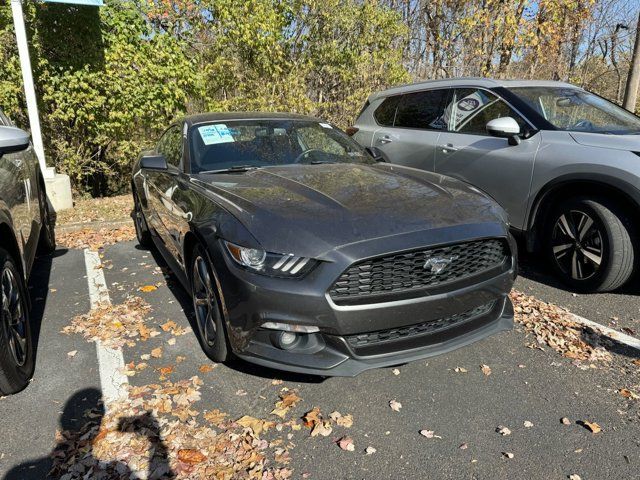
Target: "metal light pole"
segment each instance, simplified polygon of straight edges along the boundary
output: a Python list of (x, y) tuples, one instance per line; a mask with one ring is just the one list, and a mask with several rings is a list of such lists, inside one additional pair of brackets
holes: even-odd
[(628, 110), (635, 113), (638, 88), (640, 81), (640, 13), (636, 30), (636, 36), (633, 53), (626, 86), (623, 107)]
[(25, 94), (32, 140), (34, 150), (38, 158), (39, 162), (44, 178), (54, 178), (54, 168), (48, 169), (46, 165), (45, 154), (43, 144), (37, 103), (33, 79), (29, 52), (21, 0), (11, 0), (11, 4), (16, 38), (20, 61)]

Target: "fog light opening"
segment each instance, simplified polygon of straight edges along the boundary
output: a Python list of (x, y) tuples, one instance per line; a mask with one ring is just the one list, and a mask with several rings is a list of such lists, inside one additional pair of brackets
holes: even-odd
[(301, 334), (293, 332), (283, 331), (278, 334), (277, 339), (278, 347), (285, 350), (289, 350), (293, 348), (298, 344), (300, 340)]

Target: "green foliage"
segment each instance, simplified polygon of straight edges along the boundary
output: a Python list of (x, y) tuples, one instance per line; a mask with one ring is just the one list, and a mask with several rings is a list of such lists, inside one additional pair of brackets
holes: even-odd
[[(153, 141), (172, 118), (197, 111), (258, 110), (313, 113), (345, 126), (351, 123), (370, 92), (409, 79), (402, 65), (402, 40), (407, 32), (398, 14), (372, 0), (199, 0), (162, 0), (108, 1), (101, 9), (29, 2), (25, 10), (48, 162), (71, 176), (75, 189), (95, 195), (113, 194), (127, 188), (131, 163), (139, 151)], [(0, 106), (21, 125), (27, 124), (10, 8), (1, 6), (0, 19)]]

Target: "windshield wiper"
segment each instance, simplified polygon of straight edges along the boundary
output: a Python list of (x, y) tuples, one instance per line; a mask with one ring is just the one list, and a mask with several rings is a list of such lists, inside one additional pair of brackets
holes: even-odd
[(200, 174), (226, 173), (246, 172), (247, 171), (254, 170), (262, 168), (258, 166), (246, 165), (237, 165), (225, 169), (209, 170), (198, 172)]
[(313, 165), (328, 164), (334, 164), (339, 162), (324, 160), (315, 160), (307, 163)]

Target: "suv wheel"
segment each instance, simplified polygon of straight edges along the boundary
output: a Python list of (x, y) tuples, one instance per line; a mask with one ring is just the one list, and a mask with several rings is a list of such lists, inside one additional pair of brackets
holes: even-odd
[(546, 231), (546, 253), (552, 265), (562, 280), (573, 288), (583, 291), (597, 291), (604, 292), (613, 290), (623, 285), (632, 276), (634, 265), (634, 254), (630, 221), (624, 214), (622, 209), (614, 202), (603, 199), (574, 198), (558, 205), (550, 215)]
[(34, 364), (26, 289), (21, 275), (14, 260), (6, 250), (0, 248), (0, 395), (12, 394), (24, 388), (33, 374)]

